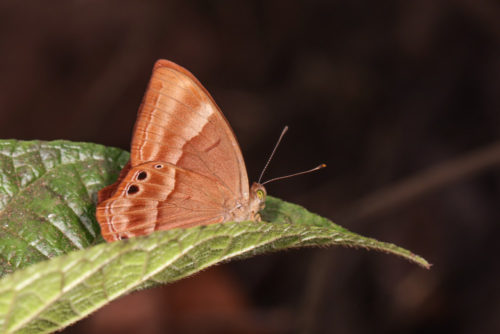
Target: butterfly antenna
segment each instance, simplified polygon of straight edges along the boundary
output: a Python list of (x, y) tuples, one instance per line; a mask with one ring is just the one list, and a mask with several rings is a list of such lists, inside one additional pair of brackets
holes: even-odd
[(304, 171), (288, 175), (274, 178), (262, 183), (262, 185), (279, 180), (288, 178), (300, 175), (309, 173), (326, 167), (326, 164), (322, 164), (318, 166), (309, 170)]
[(274, 147), (272, 152), (265, 165), (259, 177), (258, 182), (259, 184), (266, 170), (276, 151), (276, 150), (285, 134), (288, 130), (288, 126), (285, 126), (277, 142)]

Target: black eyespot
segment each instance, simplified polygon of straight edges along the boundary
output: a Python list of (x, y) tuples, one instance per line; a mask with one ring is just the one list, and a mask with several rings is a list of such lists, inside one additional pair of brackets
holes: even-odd
[(164, 165), (158, 164), (154, 166), (156, 169), (160, 169), (164, 167), (162, 166)]
[(147, 178), (147, 172), (143, 171), (141, 171), (137, 176), (137, 180), (143, 180)]
[(132, 185), (128, 187), (127, 194), (131, 195), (137, 193), (139, 191), (139, 187), (136, 185)]

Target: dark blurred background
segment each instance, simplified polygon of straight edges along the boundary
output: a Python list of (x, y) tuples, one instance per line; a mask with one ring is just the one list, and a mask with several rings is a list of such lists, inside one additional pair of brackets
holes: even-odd
[(2, 138), (87, 141), (128, 149), (136, 113), (156, 58), (170, 59), (192, 71), (212, 94), (236, 131), (247, 165), (251, 181), (256, 179), (284, 124), (291, 127), (267, 174), (268, 178), (326, 163), (327, 170), (268, 185), (268, 193), (302, 205), (354, 231), (406, 247), (427, 258), (434, 265), (429, 272), (393, 256), (343, 248), (294, 250), (220, 265), (177, 283), (133, 294), (115, 302), (64, 331), (70, 333), (500, 333), (500, 268), (499, 253), (500, 153), (500, 4), (494, 0), (326, 1), (122, 1), (70, 0), (62, 1), (0, 1), (0, 134)]

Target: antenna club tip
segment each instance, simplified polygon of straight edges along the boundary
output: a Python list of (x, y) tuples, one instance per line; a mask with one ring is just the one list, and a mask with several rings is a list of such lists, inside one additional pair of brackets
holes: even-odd
[(320, 165), (320, 168), (324, 168), (328, 166), (327, 165), (323, 163), (323, 164)]

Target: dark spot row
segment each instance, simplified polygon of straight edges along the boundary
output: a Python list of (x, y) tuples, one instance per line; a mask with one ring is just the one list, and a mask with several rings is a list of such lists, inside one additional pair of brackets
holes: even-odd
[[(140, 189), (138, 185), (133, 184), (128, 187), (127, 192), (128, 195), (132, 195), (138, 193)], [(136, 180), (138, 181), (142, 181), (146, 179), (147, 179), (148, 175), (146, 171), (140, 171), (137, 175)], [(155, 164), (154, 168), (159, 169), (163, 168), (163, 165), (159, 164)]]

